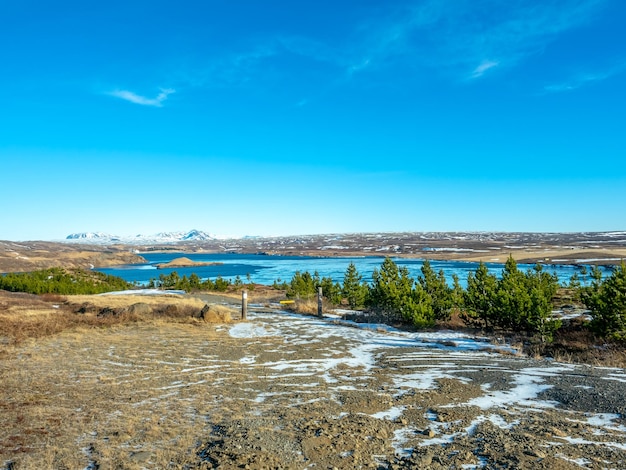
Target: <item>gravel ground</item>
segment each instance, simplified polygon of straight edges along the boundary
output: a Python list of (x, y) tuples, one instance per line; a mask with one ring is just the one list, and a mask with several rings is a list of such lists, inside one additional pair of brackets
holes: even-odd
[(593, 368), (531, 359), (495, 350), (490, 343), (451, 332), (421, 334), (362, 328), (325, 319), (266, 311), (250, 306), (249, 322), (220, 325), (144, 324), (101, 330), (66, 333), (20, 346), (1, 360), (0, 423), (0, 464), (8, 468), (242, 468), (319, 469), (338, 468), (464, 468), (626, 468), (626, 373), (623, 369)]

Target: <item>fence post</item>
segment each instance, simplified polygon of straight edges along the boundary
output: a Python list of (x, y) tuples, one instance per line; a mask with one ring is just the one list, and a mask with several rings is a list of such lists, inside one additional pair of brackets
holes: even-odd
[(322, 311), (323, 305), (323, 301), (322, 303), (323, 295), (322, 288), (320, 285), (318, 288), (318, 294), (317, 298), (318, 302), (318, 316), (321, 317), (323, 316)]
[(246, 320), (247, 318), (247, 290), (244, 289), (242, 292), (242, 320)]

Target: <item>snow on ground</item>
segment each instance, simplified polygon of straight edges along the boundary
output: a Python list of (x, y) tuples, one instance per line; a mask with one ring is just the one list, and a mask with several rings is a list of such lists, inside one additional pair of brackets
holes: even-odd
[[(427, 410), (423, 416), (432, 422), (433, 437), (420, 437), (419, 443), (415, 444), (415, 436), (422, 431), (409, 426), (394, 431), (392, 445), (397, 455), (406, 456), (412, 452), (412, 447), (445, 445), (464, 435), (472, 436), (480, 425), (487, 422), (503, 430), (515, 428), (521, 422), (516, 418), (529, 411), (539, 412), (557, 407), (558, 403), (540, 398), (541, 393), (550, 389), (549, 379), (562, 375), (575, 374), (576, 366), (552, 363), (535, 367), (511, 368), (509, 364), (515, 357), (498, 355), (497, 352), (516, 353), (509, 345), (495, 345), (488, 343), (486, 338), (453, 331), (406, 332), (381, 324), (362, 324), (338, 319), (334, 314), (323, 318), (304, 316), (284, 312), (263, 313), (249, 312), (249, 322), (227, 327), (231, 337), (252, 339), (264, 336), (275, 336), (283, 339), (287, 349), (295, 351), (325, 340), (330, 343), (326, 355), (289, 360), (289, 354), (281, 361), (263, 361), (258, 357), (244, 357), (238, 362), (249, 367), (260, 367), (267, 372), (268, 380), (283, 381), (290, 377), (311, 378), (311, 383), (304, 382), (299, 385), (301, 395), (306, 396), (307, 386), (316, 387), (322, 383), (331, 393), (359, 389), (356, 380), (371, 376), (381, 354), (385, 353), (385, 360), (396, 367), (391, 375), (398, 400), (413, 390), (435, 389), (440, 379), (454, 379), (467, 384), (473, 383), (472, 374), (490, 370), (506, 378), (507, 386), (495, 389), (488, 383), (481, 386), (483, 394), (464, 403), (452, 403), (441, 407), (448, 408), (474, 406), (483, 411), (464, 428), (449, 430), (447, 423), (438, 423), (436, 414)], [(606, 414), (588, 414), (581, 423), (594, 429), (600, 434), (609, 431), (626, 435), (626, 426), (616, 423), (620, 415)], [(406, 410), (404, 405), (395, 405), (385, 410), (370, 414), (373, 418), (397, 422)], [(618, 449), (626, 449), (626, 444), (586, 440), (579, 437), (566, 436), (563, 441), (575, 444), (595, 444)], [(626, 381), (626, 377), (621, 370), (611, 370), (607, 375), (611, 380)], [(263, 403), (272, 396), (264, 392), (252, 399), (257, 403)], [(344, 384), (352, 379), (354, 386)]]
[(245, 322), (247, 323), (240, 323), (230, 328), (229, 333), (230, 336), (236, 338), (252, 338), (259, 337), (272, 336), (277, 333), (269, 331), (262, 326), (251, 323)]
[[(498, 346), (487, 343), (485, 338), (452, 331), (418, 332), (405, 332), (383, 325), (361, 324), (327, 318), (307, 317), (286, 313), (254, 313), (250, 314), (251, 322), (234, 325), (229, 330), (230, 336), (238, 338), (254, 338), (264, 336), (280, 336), (291, 347), (304, 347), (309, 344), (333, 338), (348, 341), (343, 350), (330, 350), (328, 357), (285, 360), (278, 362), (260, 362), (255, 359), (243, 358), (241, 362), (273, 371), (271, 377), (275, 379), (287, 376), (311, 376), (320, 375), (328, 386), (337, 383), (337, 370), (351, 369), (358, 370), (361, 375), (368, 375), (375, 366), (378, 354), (383, 350), (387, 351), (387, 359), (398, 366), (402, 372), (394, 375), (397, 398), (413, 390), (435, 389), (439, 379), (455, 379), (467, 384), (473, 380), (466, 375), (479, 369), (475, 366), (467, 367), (463, 362), (493, 355), (492, 351), (512, 351), (508, 345)], [(544, 379), (572, 370), (571, 366), (553, 366), (545, 368), (525, 368), (520, 371), (513, 371), (494, 364), (482, 367), (486, 369), (492, 368), (510, 376), (511, 389), (503, 390), (490, 390), (489, 384), (482, 386), (485, 394), (459, 406), (476, 406), (484, 410), (510, 407), (537, 410), (554, 407), (557, 403), (538, 399), (540, 393), (550, 388)], [(399, 408), (392, 408), (372, 416), (382, 419), (396, 419), (403, 410)], [(433, 365), (414, 363), (432, 356)], [(438, 443), (451, 438), (441, 436), (431, 442)], [(270, 330), (263, 323), (273, 320)], [(388, 352), (398, 347), (398, 355)], [(418, 348), (408, 351), (404, 348)]]
[(394, 420), (400, 417), (405, 410), (405, 406), (394, 406), (387, 410), (372, 414), (371, 416), (378, 419), (383, 419)]
[[(388, 397), (370, 410), (356, 411), (383, 422), (393, 430), (391, 445), (397, 456), (409, 456), (416, 448), (446, 445), (480, 433), (485, 425), (512, 432), (517, 430), (529, 414), (549, 414), (558, 404), (541, 396), (555, 385), (555, 378), (579, 376), (579, 366), (543, 361), (534, 362), (520, 356), (512, 356), (516, 351), (508, 345), (492, 345), (486, 338), (453, 331), (406, 332), (384, 325), (358, 323), (340, 320), (336, 316), (316, 317), (299, 315), (280, 311), (260, 312), (251, 307), (247, 321), (217, 326), (215, 330), (229, 336), (241, 354), (222, 356), (211, 350), (209, 340), (195, 348), (206, 351), (203, 355), (174, 359), (154, 358), (145, 366), (129, 360), (118, 360), (118, 351), (112, 346), (109, 356), (101, 365), (103, 371), (93, 371), (99, 376), (112, 369), (123, 371), (143, 367), (148, 374), (159, 374), (164, 370), (175, 370), (175, 379), (164, 383), (159, 389), (162, 396), (132, 404), (138, 407), (148, 406), (155, 400), (163, 400), (208, 384), (217, 385), (229, 383), (234, 378), (247, 390), (245, 399), (259, 416), (273, 405), (295, 407), (323, 400), (337, 402), (342, 394), (361, 391), (372, 383), (381, 384), (380, 394)], [(626, 450), (626, 426), (621, 415), (614, 413), (586, 413), (563, 410), (564, 419), (590, 430), (587, 434), (574, 433), (545, 442), (565, 461), (579, 457), (570, 453), (570, 445), (595, 445), (611, 450)], [(455, 401), (429, 405), (411, 400), (418, 390), (438, 397), (437, 387), (450, 380), (460, 388), (466, 387), (470, 392)], [(605, 369), (601, 378), (612, 381), (626, 382), (624, 369)], [(420, 413), (428, 429), (416, 427), (416, 420), (403, 420)], [(254, 378), (260, 378), (272, 388), (255, 385)], [(384, 379), (379, 383), (381, 363), (385, 366)], [(457, 417), (464, 413), (468, 416), (463, 423)], [(262, 348), (245, 349), (249, 345), (262, 345)], [(445, 422), (447, 412), (456, 418)], [(377, 389), (366, 389), (371, 393), (377, 394)]]
[(127, 290), (108, 292), (97, 295), (105, 296), (108, 295), (184, 295), (186, 292), (183, 290), (172, 290), (150, 289), (131, 289)]
[(531, 408), (552, 408), (556, 406), (556, 402), (537, 400), (537, 396), (552, 386), (544, 384), (540, 374), (524, 373), (529, 370), (527, 368), (513, 378), (513, 382), (515, 387), (509, 390), (490, 392), (487, 387), (483, 387), (487, 393), (481, 397), (474, 398), (466, 404), (473, 405), (485, 410), (498, 407), (515, 406)]

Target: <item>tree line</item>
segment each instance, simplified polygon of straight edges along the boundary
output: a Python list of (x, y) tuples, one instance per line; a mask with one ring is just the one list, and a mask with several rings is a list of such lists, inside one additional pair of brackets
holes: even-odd
[(42, 294), (51, 293), (65, 295), (87, 295), (129, 289), (136, 286), (118, 277), (105, 274), (100, 272), (78, 269), (50, 268), (37, 271), (24, 273), (7, 273), (0, 276), (0, 289), (13, 292), (25, 292), (35, 294)]
[[(347, 303), (351, 309), (364, 309), (381, 316), (388, 322), (401, 321), (421, 328), (434, 326), (436, 322), (450, 319), (453, 312), (458, 312), (461, 319), (469, 326), (492, 330), (523, 331), (529, 334), (538, 334), (545, 341), (550, 341), (562, 322), (552, 316), (554, 298), (560, 288), (567, 287), (591, 311), (592, 319), (588, 325), (597, 335), (626, 339), (626, 268), (623, 261), (605, 280), (599, 267), (591, 269), (591, 285), (581, 285), (578, 275), (574, 275), (567, 286), (561, 286), (556, 275), (546, 272), (540, 264), (526, 271), (520, 270), (513, 258), (509, 257), (499, 277), (489, 272), (486, 265), (481, 262), (474, 272), (469, 272), (466, 289), (462, 287), (454, 274), (452, 286), (448, 285), (442, 270), (435, 272), (429, 261), (424, 261), (416, 280), (411, 277), (407, 267), (400, 267), (390, 258), (386, 258), (378, 269), (374, 270), (371, 283), (365, 282), (353, 263), (348, 266), (341, 284), (316, 273), (296, 272), (289, 283), (274, 283), (274, 287), (286, 289), (286, 296), (293, 299), (310, 298), (316, 295), (318, 287), (322, 287), (325, 297), (333, 304)], [(586, 267), (582, 272), (586, 275)]]
[[(411, 277), (407, 267), (400, 267), (390, 258), (385, 258), (380, 267), (373, 271), (371, 283), (365, 282), (353, 262), (348, 265), (341, 283), (315, 273), (297, 271), (289, 282), (275, 281), (272, 287), (286, 291), (286, 296), (291, 299), (304, 299), (313, 298), (321, 286), (326, 300), (335, 305), (346, 304), (353, 309), (363, 309), (380, 316), (387, 322), (404, 322), (420, 328), (435, 326), (436, 322), (449, 320), (454, 311), (469, 326), (492, 330), (524, 331), (529, 334), (537, 334), (548, 342), (562, 323), (552, 316), (554, 298), (560, 288), (567, 287), (582, 304), (591, 311), (591, 320), (587, 326), (598, 335), (626, 341), (626, 266), (623, 260), (606, 279), (598, 267), (593, 267), (589, 273), (584, 266), (580, 273), (585, 281), (588, 274), (591, 282), (580, 283), (580, 275), (574, 274), (567, 286), (560, 286), (556, 275), (547, 273), (539, 263), (531, 270), (521, 271), (513, 258), (509, 257), (499, 277), (489, 272), (486, 265), (481, 262), (474, 272), (469, 272), (466, 289), (462, 287), (454, 274), (452, 285), (448, 285), (442, 269), (435, 273), (429, 261), (424, 261), (416, 280)], [(0, 289), (16, 292), (68, 294), (95, 294), (138, 287), (118, 277), (95, 271), (76, 269), (51, 268), (28, 273), (9, 273), (0, 275)], [(238, 275), (234, 281), (220, 277), (203, 280), (195, 273), (182, 277), (175, 271), (168, 275), (161, 274), (158, 279), (151, 279), (147, 287), (191, 291), (226, 291), (234, 287), (255, 288), (247, 274), (247, 284)]]

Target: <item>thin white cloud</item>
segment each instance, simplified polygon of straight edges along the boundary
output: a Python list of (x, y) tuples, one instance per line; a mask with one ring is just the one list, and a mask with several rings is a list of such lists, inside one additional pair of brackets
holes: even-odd
[(470, 76), (470, 78), (477, 78), (483, 76), (487, 71), (496, 67), (499, 65), (499, 61), (483, 61), (481, 64), (474, 69)]
[[(286, 79), (300, 79), (301, 70), (282, 67), (284, 56), (297, 55), (315, 64), (315, 70), (322, 79), (315, 83), (317, 94), (323, 94), (324, 90), (364, 76), (367, 72), (398, 66), (406, 70), (413, 69), (424, 76), (443, 75), (454, 80), (480, 80), (496, 70), (506, 70), (541, 52), (562, 34), (593, 21), (603, 5), (612, 0), (517, 0), (512, 2), (497, 0), (405, 0), (395, 7), (381, 6), (375, 14), (368, 13), (370, 19), (351, 28), (348, 24), (344, 34), (330, 42), (327, 38), (284, 34), (259, 38), (238, 51), (222, 51), (217, 56), (207, 58), (201, 68), (180, 67), (178, 81), (192, 86), (211, 87), (253, 86), (259, 88)], [(161, 106), (167, 95), (151, 99), (126, 91), (118, 91), (116, 96), (141, 105)], [(314, 99), (315, 90), (306, 89), (308, 100)], [(301, 80), (302, 86), (311, 86), (311, 81)]]
[(366, 69), (355, 64), (363, 63), (358, 57), (369, 57), (368, 67), (383, 66), (395, 60), (412, 63), (417, 66), (445, 70), (459, 77), (479, 78), (495, 67), (511, 67), (542, 51), (561, 34), (592, 21), (596, 14), (609, 0), (522, 0), (514, 2), (503, 2), (499, 0), (425, 0), (394, 12), (385, 19), (378, 18), (362, 28), (365, 40), (366, 52), (356, 55), (357, 59), (348, 68), (349, 74)]
[(116, 90), (109, 93), (112, 96), (137, 104), (146, 106), (161, 107), (163, 106), (163, 102), (167, 99), (169, 95), (175, 93), (175, 89), (171, 89), (161, 89), (160, 93), (154, 98), (148, 98), (127, 90)]
[(549, 85), (544, 87), (544, 91), (548, 93), (556, 93), (572, 91), (591, 84), (609, 79), (616, 75), (620, 74), (626, 70), (626, 61), (622, 61), (615, 66), (611, 67), (606, 70), (592, 73), (588, 73), (578, 74), (566, 81), (559, 83)]

